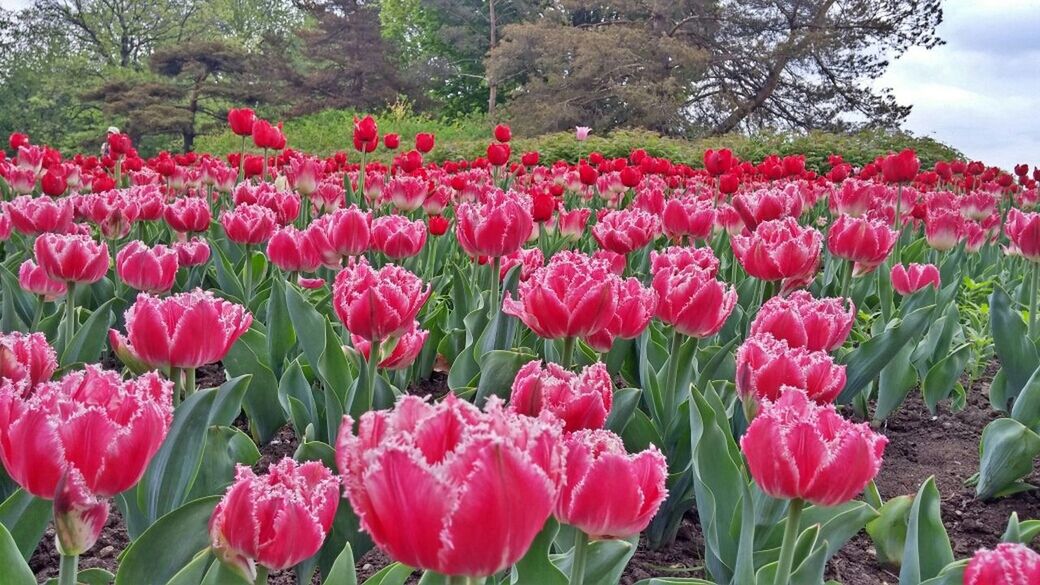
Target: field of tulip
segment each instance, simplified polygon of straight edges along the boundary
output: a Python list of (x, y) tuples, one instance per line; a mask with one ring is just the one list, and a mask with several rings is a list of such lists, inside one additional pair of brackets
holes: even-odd
[[(1037, 305), (1040, 286), (1039, 172), (1021, 164), (1012, 172), (954, 159), (924, 169), (911, 149), (854, 169), (835, 152), (827, 169), (809, 169), (800, 155), (742, 162), (726, 149), (705, 151), (703, 161), (665, 160), (635, 149), (627, 158), (544, 161), (537, 152), (512, 153), (508, 126), (495, 126), (484, 158), (429, 163), (437, 137), (381, 135), (373, 117), (355, 120), (350, 149), (321, 159), (289, 148), (281, 128), (242, 108), (227, 115), (242, 149), (225, 157), (193, 153), (139, 157), (127, 135), (110, 133), (103, 156), (68, 156), (14, 133), (0, 164), (0, 585), (289, 585), (619, 585), (867, 585), (1024, 585), (1040, 583), (1040, 555), (1029, 547), (1040, 532), (1040, 500), (1029, 481), (1040, 481), (1040, 354)], [(392, 151), (393, 164), (368, 161), (376, 151)]]

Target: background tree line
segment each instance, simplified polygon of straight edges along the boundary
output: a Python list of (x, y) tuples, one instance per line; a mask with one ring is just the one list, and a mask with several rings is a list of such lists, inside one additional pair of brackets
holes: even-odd
[(738, 131), (896, 129), (910, 109), (873, 83), (892, 59), (912, 46), (933, 47), (942, 41), (934, 33), (943, 16), (939, 0), (67, 0), (39, 0), (18, 12), (0, 11), (0, 132), (29, 131), (36, 139), (72, 149), (97, 143), (107, 125), (118, 124), (146, 148), (193, 148), (196, 137), (222, 125), (228, 105), (251, 105), (272, 118), (292, 118), (328, 109), (381, 110), (395, 103), (444, 120), (507, 119), (519, 132), (534, 135), (586, 124), (598, 132), (616, 128), (645, 128), (673, 137), (694, 137)]

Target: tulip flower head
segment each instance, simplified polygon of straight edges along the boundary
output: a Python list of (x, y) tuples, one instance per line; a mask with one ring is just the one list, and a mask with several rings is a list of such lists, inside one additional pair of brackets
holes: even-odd
[(767, 333), (747, 338), (736, 354), (736, 384), (738, 394), (745, 403), (779, 399), (782, 387), (793, 387), (803, 389), (810, 399), (820, 404), (831, 403), (845, 386), (846, 380), (845, 366), (835, 364), (832, 357), (823, 351), (810, 351), (801, 347), (790, 348), (786, 341), (777, 339)]
[(1011, 243), (1011, 250), (1031, 262), (1040, 263), (1040, 213), (1034, 212), (1024, 213), (1013, 207), (1008, 213), (1005, 230)]
[(550, 412), (564, 423), (564, 430), (569, 433), (584, 429), (602, 429), (613, 404), (613, 383), (603, 363), (596, 363), (587, 367), (579, 374), (573, 373), (552, 362), (544, 366), (538, 361), (532, 361), (522, 366), (513, 382), (509, 406), (512, 411), (535, 418), (545, 411)]
[(27, 260), (21, 264), (19, 271), (19, 286), (25, 291), (43, 298), (46, 301), (52, 302), (66, 294), (67, 286), (65, 282), (51, 278), (43, 269), (31, 260)]
[(173, 286), (179, 266), (177, 250), (161, 244), (150, 248), (140, 240), (134, 240), (119, 250), (116, 256), (116, 272), (121, 280), (135, 290), (156, 294), (169, 291)]
[(969, 561), (964, 573), (963, 585), (1032, 585), (1040, 582), (1040, 555), (1025, 545), (1016, 543), (1000, 543), (993, 550), (983, 549), (978, 550)]
[(890, 275), (893, 289), (902, 296), (908, 296), (926, 287), (931, 286), (937, 290), (941, 288), (941, 279), (939, 270), (935, 265), (913, 263), (908, 266), (897, 264), (892, 267)]
[[(429, 335), (428, 331), (420, 329), (418, 321), (414, 321), (406, 332), (399, 336), (394, 344), (382, 351), (378, 367), (385, 370), (398, 370), (405, 369), (412, 365), (418, 357)], [(354, 348), (366, 362), (370, 359), (371, 343), (362, 337), (351, 334), (351, 341)]]
[(353, 421), (345, 416), (337, 442), (336, 459), (345, 481), (347, 497), (373, 541), (391, 557), (410, 566), (451, 576), (486, 577), (509, 567), (523, 557), (554, 508), (563, 471), (564, 448), (559, 424), (548, 416), (533, 418), (508, 412), (497, 398), (491, 397), (484, 412), (451, 394), (435, 405), (413, 396), (402, 397), (392, 411), (370, 411), (361, 417), (355, 436)]
[(812, 351), (832, 352), (842, 345), (850, 334), (856, 318), (856, 310), (852, 302), (839, 298), (815, 299), (808, 291), (797, 291), (786, 297), (775, 296), (762, 305), (751, 324), (748, 336), (767, 334), (777, 339), (787, 342), (789, 347), (802, 347)]
[(39, 235), (34, 242), (34, 250), (37, 263), (51, 279), (68, 283), (90, 284), (100, 280), (108, 273), (109, 263), (108, 244), (96, 242), (88, 235), (47, 233)]
[(887, 222), (867, 217), (854, 218), (843, 214), (830, 227), (827, 238), (828, 249), (834, 255), (855, 263), (853, 276), (863, 276), (872, 272), (878, 266), (886, 260), (896, 243), (897, 234)]
[(462, 203), (456, 209), (456, 234), (460, 246), (472, 257), (485, 256), (494, 258), (504, 256), (521, 248), (533, 231), (534, 223), (530, 210), (530, 205), (517, 194), (494, 190), (484, 194), (477, 203)]
[(396, 260), (418, 255), (422, 250), (427, 238), (427, 230), (425, 222), (421, 220), (410, 221), (404, 215), (388, 215), (377, 218), (371, 225), (371, 239), (372, 247), (381, 252), (389, 258)]
[(431, 294), (431, 288), (417, 276), (402, 267), (389, 264), (375, 271), (366, 260), (362, 259), (349, 265), (337, 275), (333, 289), (333, 307), (338, 317), (350, 333), (370, 342), (382, 342), (401, 336), (409, 330), (422, 306)]
[(721, 329), (737, 302), (736, 290), (715, 279), (711, 273), (695, 266), (689, 266), (680, 270), (672, 269), (659, 271), (653, 275), (652, 286), (658, 296), (656, 315), (663, 322), (674, 327), (676, 332), (690, 337), (703, 338), (714, 336)]
[(822, 245), (822, 234), (813, 228), (800, 226), (795, 219), (789, 217), (784, 219), (770, 220), (760, 223), (754, 231), (745, 235), (733, 235), (731, 242), (733, 251), (744, 270), (752, 277), (768, 281), (782, 280), (784, 290), (801, 286), (811, 281), (819, 268)]
[(593, 236), (601, 248), (623, 255), (643, 248), (657, 237), (660, 229), (660, 219), (655, 215), (640, 209), (631, 208), (629, 209), (609, 212), (599, 219), (592, 231)]
[(817, 505), (834, 506), (850, 501), (860, 493), (879, 471), (887, 438), (871, 431), (867, 423), (854, 424), (842, 418), (832, 405), (817, 405), (800, 389), (782, 387), (778, 401), (763, 400), (759, 412), (740, 441), (751, 475), (764, 493), (776, 498), (805, 500)]
[(0, 333), (0, 380), (8, 381), (22, 388), (27, 392), (44, 382), (48, 381), (57, 369), (57, 360), (55, 351), (42, 333), (23, 334), (19, 331), (5, 334)]

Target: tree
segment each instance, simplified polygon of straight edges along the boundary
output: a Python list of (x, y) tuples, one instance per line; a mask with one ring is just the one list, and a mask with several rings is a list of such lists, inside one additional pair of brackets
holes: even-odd
[(84, 95), (85, 99), (100, 103), (105, 114), (126, 118), (125, 131), (138, 141), (141, 137), (180, 134), (184, 151), (192, 151), (195, 138), (203, 129), (205, 121), (223, 123), (226, 113), (226, 104), (238, 102), (249, 95), (249, 86), (240, 82), (243, 75), (250, 67), (249, 57), (242, 49), (221, 41), (196, 41), (157, 50), (149, 59), (150, 74), (109, 80)]

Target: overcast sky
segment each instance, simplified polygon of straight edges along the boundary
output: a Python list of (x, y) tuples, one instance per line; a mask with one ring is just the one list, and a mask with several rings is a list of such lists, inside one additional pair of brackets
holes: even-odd
[[(945, 0), (945, 19), (938, 32), (947, 44), (931, 50), (913, 49), (894, 62), (877, 84), (881, 87), (891, 87), (900, 102), (914, 105), (906, 127), (915, 133), (934, 137), (959, 149), (968, 157), (1009, 168), (1020, 161), (1040, 165), (1040, 0)], [(27, 6), (30, 0), (0, 0), (0, 6), (10, 9)]]

